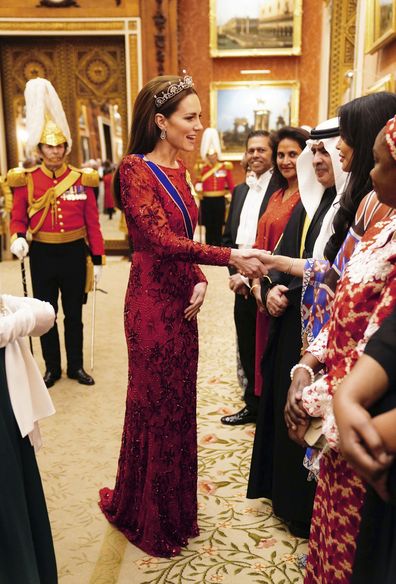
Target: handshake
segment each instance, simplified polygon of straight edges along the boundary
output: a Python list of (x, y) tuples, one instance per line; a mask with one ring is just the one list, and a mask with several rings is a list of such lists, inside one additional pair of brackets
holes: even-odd
[(266, 275), (273, 266), (273, 256), (268, 252), (264, 250), (254, 249), (232, 249), (230, 258), (229, 265), (235, 268), (240, 274), (249, 278), (260, 278)]

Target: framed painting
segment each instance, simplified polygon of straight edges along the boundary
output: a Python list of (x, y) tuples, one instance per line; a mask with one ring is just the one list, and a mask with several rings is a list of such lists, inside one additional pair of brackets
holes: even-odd
[(396, 38), (396, 4), (395, 0), (368, 0), (367, 9), (367, 23), (366, 27), (367, 31), (367, 41), (366, 39), (367, 52), (373, 53), (395, 38)]
[(393, 74), (388, 74), (379, 80), (374, 84), (367, 89), (366, 92), (367, 94), (380, 92), (383, 91), (395, 92), (395, 80)]
[(210, 87), (211, 109), (211, 126), (218, 129), (224, 158), (231, 160), (238, 160), (242, 159), (248, 134), (254, 130), (260, 130), (275, 131), (286, 125), (298, 125), (299, 99), (300, 85), (298, 81), (253, 81), (251, 82), (213, 82)]
[(243, 0), (210, 0), (210, 51), (212, 57), (258, 56), (269, 55), (301, 55), (302, 0)]

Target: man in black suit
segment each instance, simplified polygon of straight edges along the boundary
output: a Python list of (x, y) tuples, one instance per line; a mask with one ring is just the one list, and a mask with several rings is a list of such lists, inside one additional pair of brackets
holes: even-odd
[[(277, 182), (272, 176), (272, 137), (269, 132), (260, 130), (251, 132), (248, 137), (246, 146), (247, 182), (237, 185), (233, 192), (229, 213), (223, 236), (223, 245), (234, 248), (251, 248), (255, 241), (258, 221), (265, 210), (272, 194), (279, 188)], [(240, 359), (247, 381), (244, 396), (245, 405), (241, 410), (234, 414), (222, 417), (221, 422), (227, 425), (239, 425), (256, 421), (258, 406), (258, 397), (254, 395), (256, 315), (256, 302), (254, 297), (250, 295), (249, 281), (230, 267), (229, 287), (235, 294), (234, 316)]]

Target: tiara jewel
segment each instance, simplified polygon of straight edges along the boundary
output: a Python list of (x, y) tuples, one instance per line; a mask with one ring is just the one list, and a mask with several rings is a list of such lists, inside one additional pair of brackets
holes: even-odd
[(160, 96), (154, 95), (155, 105), (159, 108), (168, 100), (182, 91), (193, 86), (194, 85), (192, 77), (186, 74), (183, 79), (180, 79), (178, 83), (170, 83), (166, 91), (163, 91)]

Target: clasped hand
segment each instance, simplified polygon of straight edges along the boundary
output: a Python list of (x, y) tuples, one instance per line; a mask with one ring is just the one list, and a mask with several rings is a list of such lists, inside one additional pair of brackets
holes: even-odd
[(251, 278), (258, 278), (268, 274), (268, 269), (264, 263), (264, 258), (267, 254), (266, 251), (255, 249), (232, 249), (229, 264), (244, 276)]
[(276, 317), (280, 317), (285, 311), (288, 306), (289, 301), (285, 294), (289, 289), (285, 286), (280, 284), (273, 287), (268, 293), (266, 301), (266, 306), (268, 311), (271, 316)]

